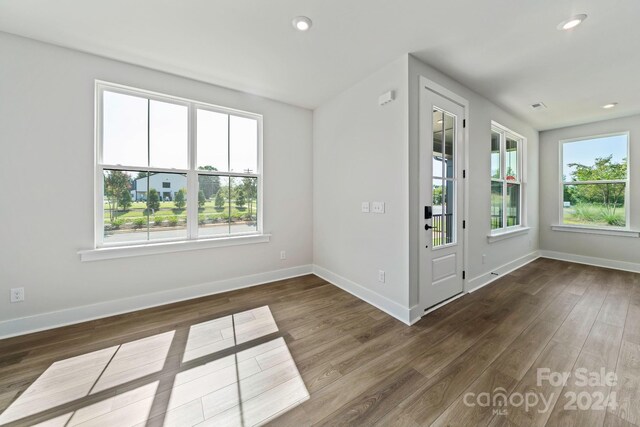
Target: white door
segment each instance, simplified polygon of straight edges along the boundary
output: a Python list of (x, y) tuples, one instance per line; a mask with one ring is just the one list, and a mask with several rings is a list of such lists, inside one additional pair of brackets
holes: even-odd
[(463, 170), (464, 134), (463, 129), (464, 107), (422, 86), (420, 97), (420, 225), (418, 230), (420, 246), (419, 272), (420, 288), (420, 308), (425, 310), (450, 299), (463, 292), (463, 207), (464, 199)]

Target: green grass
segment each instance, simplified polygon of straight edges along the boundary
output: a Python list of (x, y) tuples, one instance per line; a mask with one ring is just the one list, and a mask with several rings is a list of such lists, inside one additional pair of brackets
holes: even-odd
[[(132, 222), (137, 218), (146, 217), (146, 202), (134, 202), (128, 210), (115, 212), (114, 217), (124, 220), (127, 223)], [(170, 202), (160, 202), (160, 209), (149, 216), (160, 216), (166, 219), (174, 216), (182, 220), (186, 219), (187, 212), (186, 209), (177, 209), (172, 201)], [(222, 209), (216, 208), (213, 201), (207, 201), (203, 208), (199, 208), (198, 213), (205, 216), (207, 219), (228, 218), (229, 212), (229, 205), (227, 202)], [(249, 204), (247, 203), (244, 208), (238, 208), (232, 201), (231, 208), (231, 217), (243, 217), (249, 214)], [(110, 217), (109, 205), (105, 202), (104, 207), (104, 217), (105, 223), (110, 223)], [(256, 216), (256, 203), (254, 202), (251, 210), (252, 216)]]
[(603, 206), (594, 204), (579, 204), (577, 205), (563, 208), (563, 219), (565, 224), (597, 226), (624, 226), (626, 219), (626, 206), (616, 208), (615, 214), (607, 212)]

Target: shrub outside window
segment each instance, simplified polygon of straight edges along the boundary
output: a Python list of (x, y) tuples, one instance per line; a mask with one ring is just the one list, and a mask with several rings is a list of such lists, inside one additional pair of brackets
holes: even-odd
[(261, 169), (262, 116), (208, 104), (106, 83), (98, 82), (96, 86), (96, 247), (133, 245), (166, 241), (185, 241), (262, 233), (261, 190)]

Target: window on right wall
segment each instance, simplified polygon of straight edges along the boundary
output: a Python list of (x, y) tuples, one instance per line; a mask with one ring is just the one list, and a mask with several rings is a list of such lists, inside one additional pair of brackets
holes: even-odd
[(628, 196), (629, 192), (628, 153), (628, 145), (629, 133), (620, 133), (560, 141), (561, 169), (561, 224), (579, 226), (606, 228), (626, 228), (629, 222)]

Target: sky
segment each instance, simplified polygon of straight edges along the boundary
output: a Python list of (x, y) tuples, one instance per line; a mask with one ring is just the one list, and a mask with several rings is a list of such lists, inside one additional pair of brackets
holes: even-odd
[(627, 157), (627, 135), (618, 135), (584, 140), (563, 144), (563, 174), (567, 180), (570, 180), (570, 176), (573, 169), (568, 166), (569, 163), (577, 163), (590, 166), (594, 164), (596, 158), (613, 155), (613, 162), (619, 162)]
[[(106, 91), (103, 97), (103, 164), (109, 164), (127, 166), (188, 169), (188, 108), (184, 106), (132, 96)], [(248, 169), (257, 173), (257, 120), (203, 110), (197, 110), (197, 166), (213, 166), (220, 171), (244, 172)]]

